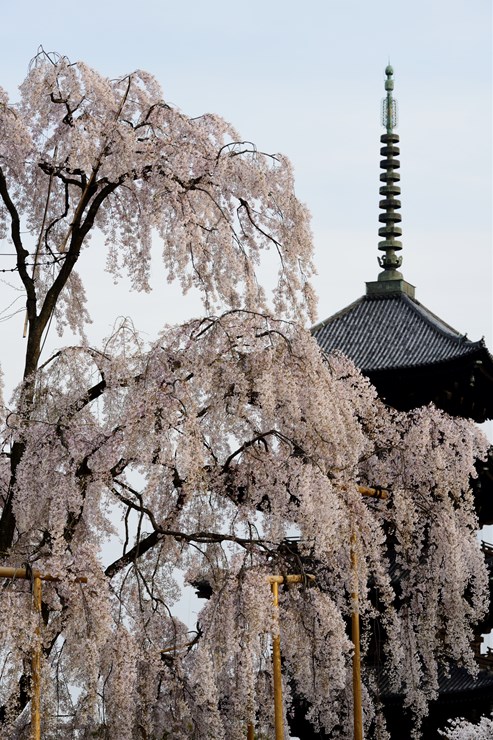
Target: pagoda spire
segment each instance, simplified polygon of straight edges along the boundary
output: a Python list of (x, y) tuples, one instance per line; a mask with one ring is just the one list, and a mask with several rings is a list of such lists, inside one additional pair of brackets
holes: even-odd
[(402, 230), (399, 225), (402, 216), (397, 212), (401, 206), (401, 202), (397, 198), (401, 191), (399, 186), (400, 176), (398, 170), (400, 166), (400, 161), (394, 158), (399, 155), (399, 135), (393, 131), (397, 124), (397, 103), (393, 96), (394, 81), (393, 76), (393, 69), (389, 64), (385, 70), (386, 77), (385, 84), (386, 96), (382, 102), (382, 124), (386, 129), (386, 133), (382, 135), (380, 140), (383, 145), (380, 151), (381, 156), (385, 158), (380, 162), (380, 166), (383, 171), (379, 177), (383, 184), (378, 191), (383, 198), (378, 204), (382, 211), (379, 216), (379, 221), (384, 224), (377, 233), (384, 239), (378, 243), (378, 249), (386, 253), (378, 261), (383, 270), (377, 279), (384, 280), (402, 279), (402, 275), (398, 270), (402, 262), (402, 257), (395, 254), (403, 248), (402, 243), (396, 237), (402, 236)]
[(401, 292), (414, 296), (414, 287), (404, 281), (403, 276), (399, 269), (402, 263), (402, 257), (398, 253), (403, 248), (400, 239), (402, 235), (400, 210), (401, 202), (398, 198), (401, 192), (399, 184), (400, 180), (400, 161), (396, 158), (400, 152), (398, 145), (400, 136), (393, 130), (397, 125), (397, 102), (393, 96), (394, 83), (392, 66), (388, 64), (385, 70), (386, 79), (385, 84), (386, 96), (382, 101), (382, 124), (387, 131), (379, 137), (382, 144), (380, 151), (382, 158), (380, 165), (381, 171), (380, 178), (381, 184), (379, 192), (382, 197), (379, 203), (380, 212), (379, 221), (382, 225), (377, 232), (382, 239), (378, 244), (378, 250), (384, 253), (377, 261), (383, 270), (378, 276), (378, 282), (367, 283), (367, 293), (378, 293)]

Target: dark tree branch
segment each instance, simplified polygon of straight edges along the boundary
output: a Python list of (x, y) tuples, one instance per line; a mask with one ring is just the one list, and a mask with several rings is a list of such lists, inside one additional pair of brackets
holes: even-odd
[(22, 242), (20, 231), (20, 217), (9, 193), (5, 176), (2, 168), (0, 166), (0, 195), (9, 213), (11, 221), (11, 233), (12, 239), (17, 255), (17, 267), (26, 291), (27, 297), (28, 313), (35, 314), (36, 296), (33, 280), (29, 275), (27, 270), (26, 259), (29, 255), (28, 251), (24, 249)]
[(126, 567), (153, 548), (157, 544), (166, 537), (171, 537), (179, 542), (183, 542), (199, 544), (219, 544), (227, 542), (235, 543), (247, 550), (257, 547), (263, 550), (267, 553), (274, 551), (275, 545), (263, 539), (244, 538), (221, 533), (207, 532), (200, 532), (188, 533), (176, 530), (162, 530), (160, 529), (153, 532), (135, 545), (131, 550), (108, 566), (105, 571), (105, 575), (111, 579)]

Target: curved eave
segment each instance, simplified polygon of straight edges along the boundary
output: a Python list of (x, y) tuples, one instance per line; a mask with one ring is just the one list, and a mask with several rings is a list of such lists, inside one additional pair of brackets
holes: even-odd
[(477, 422), (493, 417), (493, 360), (483, 340), (473, 342), (447, 324), (412, 297), (401, 294), (363, 296), (338, 313), (313, 327), (312, 332), (322, 349), (327, 352), (338, 350), (354, 361), (357, 366), (373, 382), (382, 398), (390, 405), (406, 410), (432, 402), (449, 413), (474, 418)]
[(472, 342), (443, 321), (416, 300), (403, 293), (396, 293), (388, 295), (378, 295), (364, 296), (333, 316), (313, 327), (312, 332), (323, 350), (329, 352), (337, 349), (350, 357), (363, 372), (369, 372), (427, 366), (474, 354), (485, 345), (481, 342)]
[[(404, 361), (398, 364), (384, 365), (375, 364), (374, 366), (360, 367), (361, 371), (367, 374), (382, 372), (406, 371), (409, 370), (413, 371), (432, 370), (435, 368), (446, 369), (453, 366), (458, 363), (466, 364), (481, 363), (487, 362), (489, 356), (489, 364), (493, 373), (493, 359), (489, 354), (482, 340), (474, 343), (470, 342), (467, 346), (467, 351), (457, 355), (415, 362), (408, 362)], [(493, 382), (493, 375), (491, 379)]]

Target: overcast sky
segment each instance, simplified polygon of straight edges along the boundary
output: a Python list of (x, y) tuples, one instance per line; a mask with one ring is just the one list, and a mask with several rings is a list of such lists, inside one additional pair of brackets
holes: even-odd
[[(166, 100), (193, 116), (210, 110), (221, 115), (263, 150), (284, 152), (294, 163), (298, 195), (311, 209), (318, 270), (319, 319), (325, 318), (364, 294), (364, 281), (377, 279), (377, 266), (380, 108), (384, 90), (384, 70), (389, 58), (395, 70), (395, 93), (399, 106), (404, 259), (403, 276), (417, 287), (416, 298), (474, 341), (484, 335), (492, 350), (492, 315), (491, 0), (423, 0), (384, 2), (380, 0), (305, 0), (304, 4), (287, 0), (251, 0), (247, 3), (190, 0), (182, 4), (158, 0), (87, 0), (83, 3), (21, 1), (3, 4), (0, 30), (1, 84), (13, 97), (39, 45), (86, 62), (111, 78), (141, 68), (152, 72), (162, 83)], [(136, 325), (152, 335), (160, 323), (178, 321), (197, 314), (201, 308), (193, 298), (182, 299), (163, 282), (155, 280), (156, 293), (132, 304), (121, 289), (122, 303), (103, 305), (100, 290), (90, 291), (96, 336), (108, 335), (117, 313), (133, 313)], [(20, 343), (22, 315), (0, 326), (1, 343)], [(9, 381), (10, 359), (3, 362)]]

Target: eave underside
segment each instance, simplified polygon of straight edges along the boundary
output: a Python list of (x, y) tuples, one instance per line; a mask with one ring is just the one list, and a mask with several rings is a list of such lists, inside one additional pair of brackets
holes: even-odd
[(389, 405), (399, 410), (405, 411), (432, 403), (451, 415), (474, 419), (478, 424), (493, 417), (493, 365), (486, 350), (479, 350), (470, 355), (455, 360), (414, 367), (396, 367), (379, 370), (362, 370), (376, 388), (382, 400)]

